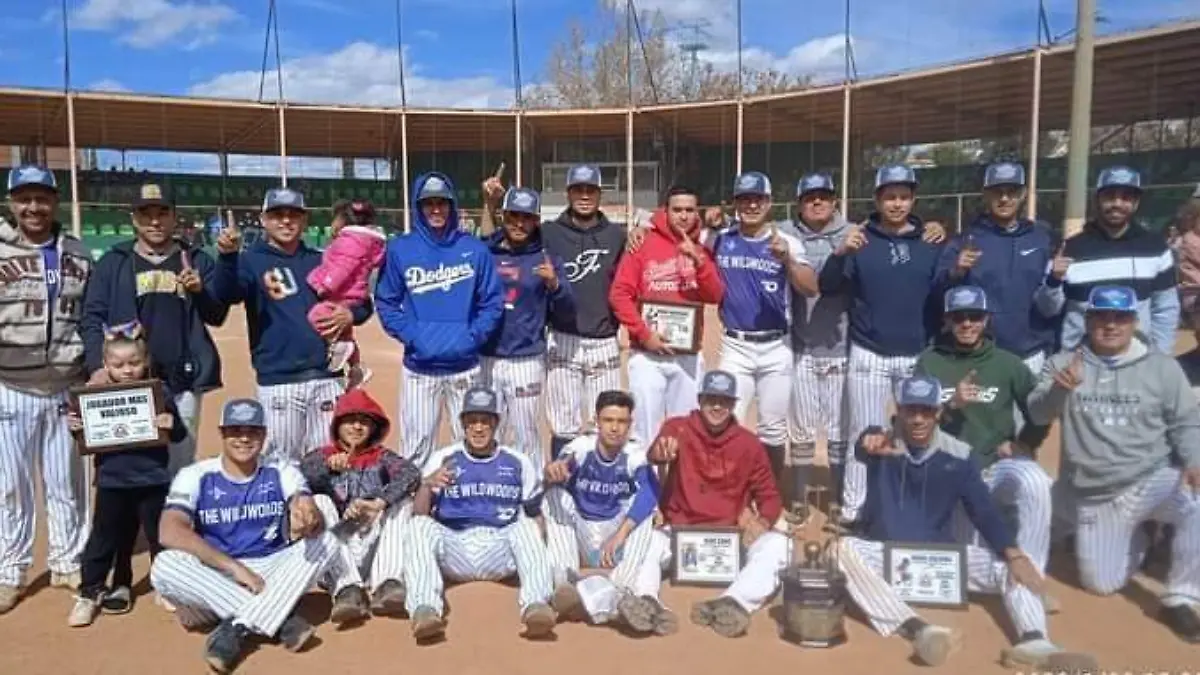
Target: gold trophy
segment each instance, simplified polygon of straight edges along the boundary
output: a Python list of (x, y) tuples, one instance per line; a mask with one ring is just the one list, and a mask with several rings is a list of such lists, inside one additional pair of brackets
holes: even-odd
[[(819, 528), (809, 513), (802, 526), (793, 529), (794, 551), (802, 551), (803, 559), (797, 560), (780, 572), (783, 616), (780, 627), (781, 637), (786, 641), (808, 648), (830, 648), (844, 643), (847, 639), (844, 618), (847, 595), (845, 578), (838, 568), (837, 561), (839, 537), (837, 528)], [(829, 523), (836, 524), (840, 516), (838, 505), (830, 504), (826, 509)], [(828, 495), (829, 491), (822, 486), (805, 489), (819, 495)], [(805, 510), (812, 509), (812, 504), (806, 495)]]

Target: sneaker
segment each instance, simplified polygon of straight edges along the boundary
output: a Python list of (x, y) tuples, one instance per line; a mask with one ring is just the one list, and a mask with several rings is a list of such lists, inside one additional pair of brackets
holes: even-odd
[(543, 603), (534, 603), (527, 607), (522, 615), (521, 620), (525, 628), (525, 636), (529, 638), (539, 638), (548, 636), (552, 633), (557, 622), (556, 612), (548, 605)]
[(328, 351), (329, 362), (328, 366), (330, 371), (337, 373), (343, 371), (347, 366), (356, 349), (355, 343), (350, 341), (338, 341), (331, 344)]
[(50, 586), (56, 588), (64, 588), (74, 590), (78, 588), (81, 582), (80, 572), (64, 573), (51, 572)]
[(12, 610), (19, 601), (22, 590), (19, 586), (0, 585), (0, 614), (4, 614)]
[(206, 641), (204, 658), (210, 669), (214, 672), (223, 675), (231, 672), (242, 655), (244, 630), (234, 625), (231, 620), (224, 620), (210, 633)]
[(1034, 639), (1024, 641), (1002, 651), (1002, 664), (1006, 667), (1012, 669), (1030, 668), (1052, 672), (1096, 672), (1099, 668), (1097, 660), (1089, 654), (1072, 652), (1067, 651), (1046, 639)]
[(634, 631), (640, 633), (649, 633), (654, 631), (657, 612), (657, 604), (645, 597), (629, 594), (624, 594), (617, 603), (618, 612), (625, 624)]
[(276, 637), (280, 643), (288, 652), (300, 652), (315, 634), (316, 628), (297, 614), (292, 614), (286, 619), (277, 632)]
[(692, 622), (697, 625), (709, 627), (719, 635), (730, 638), (743, 636), (748, 630), (751, 616), (732, 598), (720, 597), (716, 599), (694, 603), (690, 616)]
[(121, 586), (109, 592), (105, 593), (101, 599), (100, 604), (105, 614), (124, 614), (131, 611), (133, 603), (131, 589), (126, 586)]
[(401, 616), (405, 615), (406, 590), (401, 582), (394, 580), (387, 580), (376, 589), (373, 594), (370, 609), (375, 615), (392, 616)]
[(156, 604), (169, 613), (176, 613), (177, 609), (175, 605), (159, 593), (155, 593), (155, 604)]
[(96, 599), (83, 596), (78, 596), (72, 609), (69, 614), (67, 623), (69, 627), (85, 627), (91, 625), (100, 612), (100, 604)]
[(677, 617), (674, 612), (668, 609), (659, 601), (649, 596), (645, 596), (649, 601), (654, 603), (658, 609), (654, 619), (654, 634), (661, 636), (665, 636), (672, 635), (678, 631), (679, 627), (679, 622)]
[(1159, 619), (1165, 625), (1179, 638), (1187, 643), (1196, 644), (1200, 643), (1200, 619), (1195, 610), (1185, 604), (1179, 606), (1163, 607), (1160, 612)]
[(576, 586), (572, 583), (560, 583), (555, 588), (550, 603), (560, 621), (575, 620), (581, 617), (583, 608), (583, 600)]
[(344, 625), (363, 621), (369, 617), (367, 597), (365, 592), (360, 586), (348, 586), (337, 593), (334, 599), (330, 617), (330, 621), (339, 627)]
[(416, 609), (412, 616), (412, 633), (417, 642), (433, 641), (444, 636), (446, 621), (432, 608), (423, 606)]
[(961, 636), (958, 632), (946, 627), (934, 625), (925, 625), (917, 634), (913, 642), (916, 657), (923, 663), (929, 666), (936, 667), (945, 663), (949, 656), (959, 649), (961, 645)]

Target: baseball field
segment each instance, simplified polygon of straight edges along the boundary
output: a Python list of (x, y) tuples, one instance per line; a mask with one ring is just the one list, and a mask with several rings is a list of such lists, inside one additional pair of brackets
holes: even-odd
[[(749, 636), (732, 641), (685, 623), (690, 604), (713, 591), (664, 587), (664, 600), (685, 619), (679, 633), (667, 638), (634, 638), (612, 628), (573, 624), (561, 625), (553, 641), (534, 643), (520, 638), (515, 589), (501, 584), (478, 583), (449, 588), (448, 640), (434, 646), (416, 647), (406, 620), (373, 619), (360, 627), (338, 632), (328, 623), (329, 597), (313, 592), (302, 601), (300, 612), (319, 627), (318, 638), (304, 653), (293, 654), (266, 643), (248, 655), (238, 672), (299, 675), (305, 673), (360, 672), (444, 673), (458, 675), (579, 675), (639, 672), (722, 675), (822, 672), (848, 675), (930, 671), (911, 662), (909, 645), (898, 638), (881, 639), (851, 610), (847, 619), (849, 643), (831, 650), (806, 650), (779, 640), (774, 609), (756, 614)], [(134, 590), (142, 596), (132, 614), (100, 617), (89, 629), (68, 629), (65, 621), (73, 601), (69, 592), (50, 588), (44, 564), (44, 518), (39, 517), (39, 545), (29, 593), (14, 611), (0, 618), (0, 673), (28, 675), (75, 673), (198, 673), (206, 670), (201, 658), (204, 636), (182, 630), (172, 615), (156, 606), (144, 579)], [(1049, 584), (1063, 610), (1050, 618), (1051, 638), (1065, 646), (1094, 653), (1107, 673), (1200, 673), (1200, 650), (1186, 645), (1146, 615), (1155, 610), (1159, 582), (1140, 575), (1117, 597), (1099, 598), (1078, 590), (1071, 557), (1056, 551)], [(965, 647), (938, 672), (984, 674), (1009, 672), (998, 664), (999, 651), (1009, 643), (1007, 621), (998, 598), (978, 597), (967, 611), (927, 611), (929, 620), (961, 628)], [(204, 399), (200, 454), (207, 457), (217, 453), (216, 421), (224, 399), (255, 394), (242, 314), (236, 309), (216, 335), (223, 360), (225, 388)], [(397, 411), (401, 358), (400, 347), (372, 320), (359, 334), (365, 361), (376, 373), (368, 388), (394, 418)], [(1042, 464), (1053, 473), (1057, 463), (1058, 439), (1054, 433), (1042, 451)], [(712, 319), (705, 344), (706, 362), (715, 364), (717, 342)], [(146, 572), (149, 557), (143, 553), (134, 560), (138, 578)], [(397, 426), (392, 426), (391, 441), (398, 439)]]

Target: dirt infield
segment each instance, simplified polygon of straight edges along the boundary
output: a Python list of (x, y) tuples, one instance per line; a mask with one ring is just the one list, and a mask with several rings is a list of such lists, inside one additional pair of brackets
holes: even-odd
[[(931, 671), (912, 664), (906, 642), (878, 637), (857, 615), (849, 619), (850, 644), (827, 651), (801, 649), (779, 640), (772, 612), (759, 612), (747, 637), (731, 641), (685, 623), (690, 604), (711, 592), (665, 587), (663, 599), (686, 619), (678, 635), (667, 638), (630, 638), (611, 628), (572, 624), (559, 627), (556, 641), (534, 644), (519, 638), (515, 590), (504, 585), (479, 583), (451, 588), (448, 641), (435, 646), (417, 648), (410, 637), (408, 621), (379, 619), (341, 633), (327, 623), (329, 600), (315, 592), (303, 600), (302, 613), (320, 625), (320, 642), (303, 654), (290, 654), (275, 646), (264, 646), (248, 656), (239, 672), (251, 673), (414, 672), (497, 675), (606, 674), (639, 671), (717, 675), (791, 673), (811, 669), (848, 675)], [(181, 630), (172, 617), (143, 596), (131, 615), (102, 617), (89, 629), (70, 629), (65, 622), (73, 600), (68, 592), (46, 588), (43, 527), (40, 532), (32, 590), (13, 612), (0, 618), (0, 674), (205, 672), (200, 656), (204, 637)], [(1155, 582), (1139, 578), (1121, 595), (1105, 599), (1089, 595), (1075, 588), (1073, 564), (1061, 552), (1052, 571), (1051, 591), (1062, 602), (1063, 612), (1050, 618), (1051, 636), (1061, 644), (1095, 653), (1106, 671), (1181, 673), (1200, 664), (1200, 651), (1179, 641), (1144, 615), (1154, 609)], [(1008, 622), (997, 599), (983, 598), (966, 611), (927, 611), (928, 619), (959, 627), (965, 632), (965, 647), (939, 673), (1004, 673), (996, 659), (1008, 642)], [(254, 394), (242, 316), (235, 311), (218, 335), (226, 387), (204, 399), (200, 453), (214, 455), (215, 425), (223, 399)], [(365, 360), (377, 373), (369, 388), (391, 415), (396, 416), (401, 350), (373, 321), (360, 332)], [(1050, 441), (1043, 454), (1043, 464), (1053, 471), (1057, 460), (1057, 440)], [(706, 360), (714, 364), (716, 340), (711, 327), (706, 342)], [(142, 553), (135, 562), (139, 574), (146, 572), (147, 556)], [(135, 590), (148, 593), (146, 581)], [(634, 645), (643, 656), (633, 656)]]

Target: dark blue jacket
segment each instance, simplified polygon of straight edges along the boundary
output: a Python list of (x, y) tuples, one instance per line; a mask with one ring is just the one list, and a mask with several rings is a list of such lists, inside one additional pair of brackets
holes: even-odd
[[(504, 358), (535, 356), (546, 352), (546, 327), (548, 314), (564, 315), (563, 320), (575, 312), (575, 304), (573, 290), (566, 274), (562, 260), (545, 252), (539, 231), (535, 231), (529, 240), (519, 249), (511, 250), (503, 245), (504, 239), (503, 232), (496, 232), (487, 239), (504, 291), (504, 311), (499, 326), (480, 350), (484, 356)], [(549, 256), (559, 282), (557, 290), (551, 293), (534, 271)]]
[[(210, 256), (197, 246), (184, 248), (192, 266), (201, 276), (205, 288), (198, 294), (187, 294), (183, 301), (188, 303), (188, 319), (184, 326), (156, 326), (146, 322), (139, 315), (134, 264), (134, 240), (116, 245), (102, 256), (93, 269), (86, 286), (84, 304), (78, 331), (84, 343), (86, 369), (90, 374), (101, 368), (103, 363), (104, 325), (113, 326), (136, 319), (142, 322), (147, 331), (172, 331), (181, 336), (194, 368), (190, 390), (201, 393), (222, 387), (220, 355), (205, 325), (221, 326), (227, 318), (229, 307), (218, 299), (216, 285), (216, 266)], [(154, 364), (159, 374), (171, 382), (172, 386), (182, 389), (182, 384), (174, 376), (182, 364), (161, 363), (156, 359)]]
[[(1058, 318), (1047, 318), (1035, 306), (1034, 295), (1045, 279), (1059, 239), (1047, 225), (1021, 219), (1014, 230), (1007, 231), (999, 227), (986, 215), (981, 215), (965, 231), (946, 246), (939, 264), (939, 274), (948, 287), (959, 285), (975, 285), (984, 289), (992, 315), (990, 326), (998, 346), (1023, 358), (1042, 352), (1051, 353), (1054, 349)], [(982, 252), (974, 267), (961, 279), (951, 280), (950, 275), (956, 266), (958, 256), (968, 236)]]
[(853, 255), (831, 255), (817, 277), (822, 295), (845, 292), (852, 298), (849, 313), (849, 338), (851, 343), (883, 356), (915, 356), (923, 351), (939, 328), (942, 291), (936, 285), (937, 267), (943, 245), (923, 242), (924, 223), (915, 216), (910, 216), (911, 230), (899, 236), (884, 231), (879, 224), (878, 214), (872, 213), (866, 227), (867, 244)]

